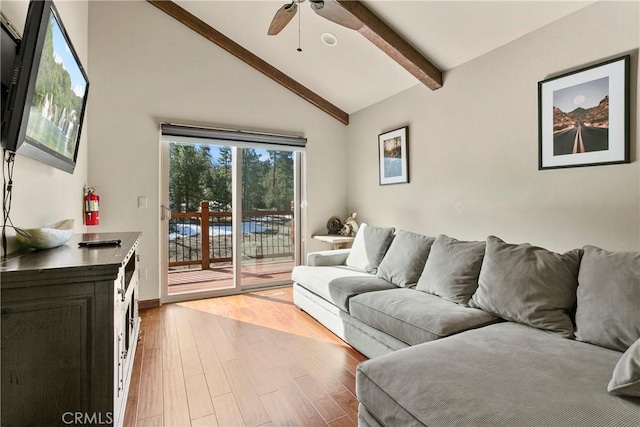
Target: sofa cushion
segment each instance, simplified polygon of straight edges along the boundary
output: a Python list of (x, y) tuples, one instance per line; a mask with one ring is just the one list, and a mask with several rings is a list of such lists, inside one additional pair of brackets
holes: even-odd
[(321, 266), (317, 267), (301, 266), (295, 266), (292, 272), (292, 280), (311, 292), (336, 305), (340, 309), (348, 312), (348, 303), (350, 298), (361, 293), (386, 289), (392, 289), (396, 288), (394, 285), (373, 275), (360, 270), (345, 266)]
[(610, 393), (622, 396), (640, 397), (640, 339), (627, 349), (617, 364), (615, 368), (607, 389)]
[(356, 377), (357, 398), (381, 425), (476, 426), (635, 426), (640, 418), (640, 407), (638, 400), (622, 399), (606, 392), (606, 384), (621, 353), (612, 350), (562, 338), (557, 335), (512, 322), (503, 322), (401, 350), (360, 363)]
[(581, 250), (574, 250), (561, 255), (529, 244), (509, 244), (494, 236), (488, 236), (485, 253), (480, 273), (478, 289), (469, 302), (470, 306), (482, 309), (503, 318), (554, 332), (568, 338), (573, 337), (574, 328), (569, 314), (575, 303), (578, 272)]
[(365, 406), (360, 403), (358, 406), (358, 427), (384, 427), (370, 414)]
[(325, 327), (368, 358), (378, 357), (409, 346), (407, 344), (369, 326), (360, 321), (330, 302), (304, 288), (295, 282), (293, 288), (293, 303), (319, 322)]
[(576, 339), (617, 350), (624, 351), (640, 337), (640, 252), (611, 252), (592, 246), (585, 246), (578, 278), (576, 321)]
[(349, 305), (350, 314), (357, 319), (410, 345), (414, 345), (444, 337), (466, 330), (484, 326), (499, 321), (499, 319), (481, 310), (461, 306), (433, 295), (411, 289), (395, 289), (362, 294), (351, 298)]
[(355, 237), (349, 256), (346, 260), (346, 266), (358, 268), (373, 274), (376, 274), (378, 267), (394, 237), (395, 228), (391, 227), (387, 228), (372, 226), (362, 223)]
[(419, 278), (424, 268), (425, 263), (428, 257), (431, 246), (435, 240), (433, 237), (428, 237), (415, 233), (403, 230), (399, 230), (393, 240), (378, 269), (377, 276), (401, 287), (409, 287), (415, 285)]
[(460, 241), (445, 235), (439, 235), (432, 246), (423, 271), (415, 289), (439, 296), (449, 301), (467, 306), (469, 300), (477, 289), (479, 276), (485, 249), (485, 242), (465, 241)]

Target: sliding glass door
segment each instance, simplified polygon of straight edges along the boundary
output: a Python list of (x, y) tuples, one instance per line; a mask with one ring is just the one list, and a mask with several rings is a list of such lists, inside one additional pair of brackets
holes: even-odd
[(162, 231), (164, 236), (163, 251), (165, 274), (162, 293), (164, 302), (236, 293), (244, 289), (272, 286), (289, 283), (292, 269), (300, 260), (300, 187), (302, 151), (280, 146), (254, 143), (237, 143), (225, 144), (217, 140), (176, 136), (163, 136), (163, 183), (164, 191)]

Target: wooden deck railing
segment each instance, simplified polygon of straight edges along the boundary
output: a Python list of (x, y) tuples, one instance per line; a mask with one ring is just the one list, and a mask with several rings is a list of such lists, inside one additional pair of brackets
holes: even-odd
[[(233, 247), (232, 230), (232, 212), (224, 212), (210, 211), (209, 202), (201, 202), (200, 212), (172, 212), (169, 227), (169, 267), (200, 265), (202, 269), (209, 269), (211, 263), (228, 262), (232, 260)], [(291, 211), (254, 211), (242, 212), (242, 243), (243, 255), (255, 258), (279, 258), (293, 255), (294, 239), (294, 214), (292, 205)]]

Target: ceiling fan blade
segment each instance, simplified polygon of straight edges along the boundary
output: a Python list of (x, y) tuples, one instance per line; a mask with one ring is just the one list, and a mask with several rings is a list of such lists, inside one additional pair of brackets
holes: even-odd
[(361, 21), (341, 6), (331, 0), (310, 0), (311, 8), (319, 15), (326, 19), (338, 24), (354, 30), (358, 30), (364, 25)]
[(268, 30), (268, 35), (276, 35), (292, 20), (295, 15), (297, 11), (298, 7), (297, 3), (293, 2), (290, 4), (286, 4), (283, 6), (276, 12)]

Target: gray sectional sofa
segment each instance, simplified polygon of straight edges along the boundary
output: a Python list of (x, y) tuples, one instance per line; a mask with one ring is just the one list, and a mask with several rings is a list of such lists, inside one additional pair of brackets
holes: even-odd
[(607, 251), (591, 246), (561, 254), (527, 244), (509, 244), (492, 235), (484, 242), (464, 242), (443, 235), (433, 238), (406, 231), (364, 225), (359, 230), (352, 249), (310, 253), (306, 265), (293, 269), (294, 303), (370, 359), (358, 367), (356, 380), (360, 426), (640, 426), (640, 253)]

